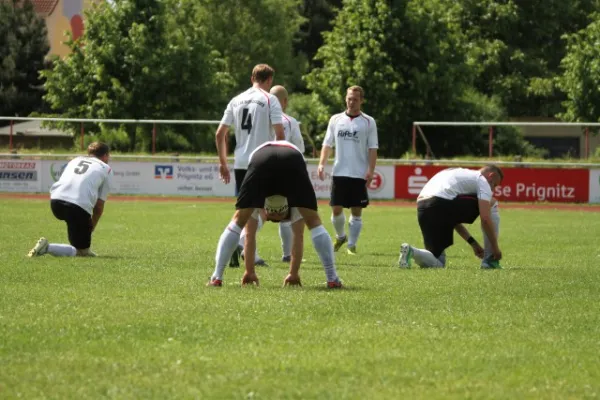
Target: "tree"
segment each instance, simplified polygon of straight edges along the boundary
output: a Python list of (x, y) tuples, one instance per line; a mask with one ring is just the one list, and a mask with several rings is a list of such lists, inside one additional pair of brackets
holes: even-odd
[(44, 60), (49, 50), (45, 21), (37, 15), (30, 1), (11, 0), (13, 1), (0, 1), (0, 116), (26, 116), (35, 111), (41, 111), (43, 102), (42, 97), (43, 93), (42, 86), (43, 82), (38, 74), (44, 67)]
[(210, 33), (207, 39), (211, 46), (222, 52), (226, 65), (226, 69), (232, 76), (235, 82), (235, 91), (245, 90), (250, 84), (251, 67), (260, 63), (267, 63), (276, 69), (275, 81), (291, 88), (297, 86), (306, 70), (306, 61), (303, 55), (294, 55), (294, 37), (304, 20), (299, 12), (300, 0), (187, 0), (197, 5), (197, 23), (205, 27)]
[(332, 23), (338, 10), (342, 7), (342, 0), (303, 0), (301, 7), (301, 14), (305, 19), (300, 27), (294, 47), (296, 52), (304, 55), (309, 63), (309, 70), (319, 65), (317, 60), (312, 60), (323, 43), (323, 32), (329, 32), (332, 28)]
[(498, 96), (510, 116), (553, 116), (561, 110), (561, 102), (564, 98), (562, 93), (556, 88), (555, 82), (560, 73), (560, 62), (566, 52), (565, 43), (561, 39), (562, 34), (576, 32), (586, 26), (590, 21), (589, 17), (591, 13), (598, 10), (598, 0), (577, 0), (573, 1), (553, 0), (459, 0), (456, 7), (448, 9), (455, 11), (454, 18), (458, 19), (467, 37), (468, 62), (479, 71), (475, 85), (478, 90), (489, 96)]
[[(466, 63), (466, 53), (460, 45), (460, 27), (448, 17), (447, 4), (434, 0), (423, 1), (417, 0), (346, 0), (334, 23), (333, 31), (325, 34), (325, 43), (319, 50), (316, 57), (323, 63), (323, 67), (315, 69), (306, 76), (308, 86), (331, 111), (344, 109), (343, 97), (347, 87), (356, 84), (362, 86), (366, 93), (365, 111), (376, 119), (380, 138), (380, 152), (386, 156), (399, 157), (409, 149), (411, 122), (418, 119), (455, 119), (460, 116), (461, 97), (474, 78), (474, 72)], [(438, 145), (450, 149), (455, 142), (461, 142), (457, 137), (451, 138), (443, 137)]]
[[(226, 102), (227, 93), (232, 86), (231, 77), (226, 73), (223, 58), (207, 44), (208, 31), (194, 19), (195, 11), (193, 4), (174, 0), (123, 0), (111, 3), (102, 3), (94, 7), (87, 15), (87, 28), (82, 38), (67, 42), (72, 52), (65, 60), (56, 60), (54, 69), (45, 71), (47, 93), (46, 98), (53, 109), (71, 117), (148, 119), (193, 119), (214, 117), (222, 111)], [(126, 125), (130, 150), (134, 148), (139, 130), (133, 125)], [(198, 142), (198, 136), (192, 128), (180, 132), (187, 139), (182, 143), (192, 145)], [(143, 134), (150, 135), (147, 129)]]
[(565, 93), (567, 98), (563, 103), (565, 111), (559, 115), (564, 120), (574, 122), (600, 122), (600, 14), (596, 13), (593, 17), (593, 22), (578, 32), (564, 36), (567, 43), (567, 52), (561, 63), (564, 74), (558, 80), (559, 87)]

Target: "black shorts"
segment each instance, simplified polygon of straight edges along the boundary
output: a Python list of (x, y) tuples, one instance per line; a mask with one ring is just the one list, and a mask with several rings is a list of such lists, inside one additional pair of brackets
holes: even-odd
[(443, 253), (445, 249), (453, 244), (454, 228), (457, 224), (462, 223), (472, 224), (479, 217), (478, 198), (474, 195), (461, 195), (452, 200), (449, 200), (437, 197), (433, 197), (425, 200), (418, 201), (417, 206), (418, 220), (424, 240), (425, 248), (431, 252), (437, 258)]
[(235, 195), (238, 197), (241, 186), (246, 174), (247, 170), (245, 169), (234, 169), (235, 185)]
[(304, 158), (301, 153), (290, 147), (271, 145), (262, 148), (254, 153), (246, 174), (241, 186), (236, 204), (236, 209), (255, 208), (263, 208), (266, 197), (276, 195), (287, 197), (289, 207), (300, 207), (317, 210), (317, 202), (315, 192), (309, 176)]
[(68, 238), (71, 245), (77, 249), (86, 249), (90, 248), (91, 244), (92, 224), (91, 215), (86, 211), (77, 205), (72, 203), (60, 200), (51, 200), (51, 208), (54, 215), (57, 219), (65, 221), (67, 225), (68, 233)]
[(368, 206), (369, 202), (368, 194), (365, 179), (340, 176), (333, 176), (332, 180), (330, 206), (341, 206), (345, 208), (358, 207), (364, 208)]

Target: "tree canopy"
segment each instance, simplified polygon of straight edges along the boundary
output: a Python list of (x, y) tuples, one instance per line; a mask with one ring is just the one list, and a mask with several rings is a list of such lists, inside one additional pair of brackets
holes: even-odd
[(38, 74), (44, 67), (45, 57), (49, 50), (46, 27), (43, 19), (38, 17), (30, 1), (0, 1), (0, 116), (25, 116), (34, 111), (42, 110), (43, 82)]

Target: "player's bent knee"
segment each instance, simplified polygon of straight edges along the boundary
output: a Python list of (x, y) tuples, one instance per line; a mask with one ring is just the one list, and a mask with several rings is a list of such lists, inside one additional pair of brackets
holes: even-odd
[(332, 208), (332, 212), (334, 216), (337, 216), (343, 213), (343, 207), (341, 206), (333, 206)]
[(305, 222), (306, 226), (310, 229), (312, 229), (320, 225), (322, 225), (322, 222), (317, 211), (311, 209), (299, 207), (298, 210), (302, 216)]

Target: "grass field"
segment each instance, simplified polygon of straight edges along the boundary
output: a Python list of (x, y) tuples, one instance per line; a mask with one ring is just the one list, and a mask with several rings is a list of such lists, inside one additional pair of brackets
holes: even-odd
[[(303, 399), (498, 398), (594, 398), (600, 395), (600, 220), (598, 212), (502, 209), (501, 246), (505, 255), (503, 270), (482, 271), (466, 244), (459, 242), (448, 251), (449, 266), (443, 270), (398, 269), (396, 265), (398, 248), (403, 240), (422, 245), (413, 208), (375, 206), (366, 210), (358, 257), (338, 252), (337, 267), (346, 288), (335, 292), (324, 289), (325, 277), (307, 235), (306, 262), (301, 269), (304, 288), (280, 288), (288, 267), (281, 263), (276, 224), (268, 224), (259, 236), (259, 250), (272, 267), (259, 269), (261, 288), (239, 288), (240, 269), (227, 268), (224, 288), (204, 287), (213, 267), (215, 245), (233, 210), (230, 204), (178, 202), (109, 202), (94, 238), (93, 249), (102, 256), (94, 259), (62, 259), (46, 256), (28, 260), (25, 254), (42, 234), (54, 242), (66, 242), (66, 229), (52, 217), (46, 200), (0, 199), (0, 398), (203, 398)], [(330, 233), (329, 211), (321, 209)], [(478, 225), (470, 231), (480, 238)]]

